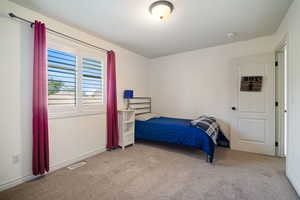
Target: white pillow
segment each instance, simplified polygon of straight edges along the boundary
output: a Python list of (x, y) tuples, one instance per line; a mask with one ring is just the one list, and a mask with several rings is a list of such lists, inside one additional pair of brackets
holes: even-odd
[(144, 121), (146, 121), (153, 118), (158, 118), (159, 116), (155, 114), (151, 113), (147, 113), (145, 114), (138, 115), (134, 118), (137, 120)]

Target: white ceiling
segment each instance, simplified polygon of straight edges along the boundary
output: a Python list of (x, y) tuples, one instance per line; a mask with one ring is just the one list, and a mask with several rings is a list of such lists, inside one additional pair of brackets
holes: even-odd
[[(261, 36), (272, 34), (276, 30), (293, 0), (170, 0), (174, 5), (175, 9), (171, 16), (164, 21), (159, 21), (150, 16), (148, 10), (148, 6), (155, 0), (48, 0), (10, 0), (16, 3), (39, 12), (68, 24), (78, 27), (86, 31), (97, 35), (144, 56), (151, 58), (197, 49), (224, 44), (239, 40), (246, 40)], [(227, 32), (235, 32), (239, 35), (233, 40), (227, 37)]]

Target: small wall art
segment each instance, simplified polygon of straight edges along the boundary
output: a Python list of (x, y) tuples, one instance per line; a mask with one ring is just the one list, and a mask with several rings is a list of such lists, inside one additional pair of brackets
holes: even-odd
[(263, 80), (263, 76), (242, 76), (241, 79), (241, 84), (240, 91), (245, 92), (260, 92), (262, 88)]

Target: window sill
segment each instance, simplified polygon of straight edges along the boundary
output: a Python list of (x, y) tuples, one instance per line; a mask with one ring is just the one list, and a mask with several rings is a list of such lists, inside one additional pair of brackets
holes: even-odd
[(87, 116), (96, 115), (102, 115), (107, 113), (104, 111), (98, 111), (96, 112), (75, 112), (69, 113), (71, 112), (65, 113), (51, 113), (51, 111), (48, 115), (48, 118), (49, 120), (54, 119), (58, 119), (71, 118)]

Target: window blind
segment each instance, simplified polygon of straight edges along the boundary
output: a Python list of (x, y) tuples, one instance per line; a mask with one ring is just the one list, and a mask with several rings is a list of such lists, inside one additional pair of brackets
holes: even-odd
[(82, 91), (81, 89), (82, 95), (82, 104), (85, 105), (96, 105), (103, 104), (103, 65), (104, 64), (99, 61), (93, 59), (87, 58), (83, 58), (82, 61), (82, 66), (83, 64), (82, 71)]
[(48, 49), (48, 106), (54, 105), (61, 106), (68, 105), (75, 106), (76, 102), (76, 56), (68, 53), (52, 49)]

